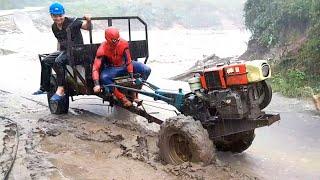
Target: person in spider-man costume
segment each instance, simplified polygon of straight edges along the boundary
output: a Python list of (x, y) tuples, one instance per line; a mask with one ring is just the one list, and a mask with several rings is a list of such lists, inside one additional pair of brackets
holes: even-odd
[[(101, 92), (101, 84), (108, 85), (114, 83), (113, 80), (116, 77), (128, 75), (132, 78), (134, 73), (140, 73), (145, 81), (149, 76), (151, 72), (151, 69), (143, 63), (135, 61), (132, 61), (129, 48), (128, 42), (120, 37), (119, 30), (114, 27), (108, 27), (105, 31), (105, 37), (106, 41), (101, 44), (98, 49), (94, 60), (92, 72), (92, 76), (94, 83), (94, 92), (97, 93)], [(109, 88), (108, 90), (119, 100), (120, 100), (126, 108), (132, 106), (132, 102), (128, 100), (126, 96), (116, 88)]]

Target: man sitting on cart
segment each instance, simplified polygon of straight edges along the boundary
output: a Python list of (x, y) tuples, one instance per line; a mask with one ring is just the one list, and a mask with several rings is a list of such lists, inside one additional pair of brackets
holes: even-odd
[(84, 17), (85, 21), (83, 22), (74, 18), (66, 17), (65, 14), (65, 10), (62, 4), (57, 2), (53, 2), (49, 8), (49, 12), (53, 21), (52, 27), (52, 31), (54, 35), (58, 41), (58, 51), (50, 54), (44, 58), (41, 62), (41, 82), (40, 89), (32, 94), (36, 95), (41, 94), (50, 90), (50, 84), (51, 68), (56, 64), (57, 83), (58, 87), (55, 94), (51, 98), (52, 101), (59, 101), (63, 99), (65, 94), (64, 92), (65, 80), (65, 65), (68, 64), (66, 51), (67, 47), (67, 28), (72, 24), (74, 26), (70, 27), (71, 33), (71, 40), (75, 44), (83, 44), (83, 38), (80, 29), (89, 30), (91, 27), (91, 17), (87, 15)]
[[(132, 61), (130, 53), (129, 48), (128, 42), (120, 37), (118, 28), (112, 27), (108, 27), (105, 31), (105, 37), (106, 41), (102, 42), (97, 51), (96, 56), (94, 60), (92, 72), (92, 76), (94, 83), (94, 92), (97, 93), (101, 92), (100, 82), (104, 85), (109, 85), (114, 83), (113, 79), (120, 76), (130, 75), (132, 79), (134, 73), (139, 73), (145, 81), (149, 77), (151, 70), (149, 67), (142, 63), (137, 61)], [(111, 93), (126, 107), (132, 106), (132, 102), (128, 100), (126, 96), (116, 88), (110, 88), (106, 90)], [(134, 101), (136, 100), (137, 96), (135, 96)]]

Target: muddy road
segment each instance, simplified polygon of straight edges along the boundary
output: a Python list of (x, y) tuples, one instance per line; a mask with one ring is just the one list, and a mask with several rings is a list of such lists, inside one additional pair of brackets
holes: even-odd
[[(1, 177), (3, 177), (13, 161), (16, 148), (17, 148), (16, 159), (8, 179), (149, 179), (153, 177), (160, 179), (311, 179), (320, 179), (320, 116), (308, 100), (289, 99), (275, 93), (267, 112), (281, 113), (281, 121), (271, 126), (256, 130), (256, 137), (251, 147), (242, 154), (218, 153), (218, 159), (213, 165), (206, 167), (199, 165), (187, 163), (180, 166), (163, 165), (159, 159), (156, 146), (158, 125), (154, 124), (148, 124), (145, 119), (116, 108), (110, 108), (99, 99), (94, 96), (85, 96), (77, 97), (71, 104), (70, 112), (66, 115), (59, 116), (51, 115), (47, 107), (46, 95), (34, 96), (30, 94), (39, 87), (40, 69), (36, 54), (50, 52), (56, 47), (54, 37), (46, 32), (41, 32), (37, 35), (31, 34), (29, 30), (23, 33), (18, 31), (15, 26), (9, 23), (4, 23), (6, 27), (14, 26), (13, 31), (1, 33), (0, 44), (0, 121), (0, 146), (2, 150), (0, 161), (1, 167)], [(219, 31), (199, 31), (175, 29), (166, 31), (150, 31), (150, 65), (152, 69), (150, 81), (166, 89), (175, 89), (179, 86), (187, 90), (189, 86), (182, 82), (175, 82), (166, 79), (184, 71), (193, 65), (194, 61), (210, 55), (214, 52), (218, 55), (223, 57), (241, 54), (245, 49), (248, 35), (237, 30)], [(163, 119), (175, 115), (172, 108), (162, 103), (156, 104), (149, 99), (145, 98), (148, 110)], [(5, 122), (9, 119), (15, 121), (18, 128), (11, 127)], [(17, 146), (14, 134), (19, 132), (19, 146)], [(41, 41), (45, 36), (47, 40), (45, 44)], [(15, 16), (19, 22), (20, 15)], [(162, 109), (154, 108), (160, 105)]]
[[(135, 116), (115, 109), (109, 112), (109, 116), (103, 116), (93, 113), (99, 109), (94, 108), (92, 112), (82, 109), (71, 108), (69, 114), (57, 116), (50, 114), (45, 104), (40, 101), (24, 97), (20, 95), (1, 90), (0, 101), (2, 123), (0, 127), (10, 128), (7, 126), (2, 126), (4, 119), (12, 119), (18, 124), (19, 132), (19, 145), (18, 147), (12, 136), (10, 142), (8, 139), (8, 131), (1, 128), (0, 136), (4, 143), (4, 152), (1, 156), (0, 163), (2, 170), (1, 176), (3, 178), (15, 158), (15, 162), (8, 179), (128, 179), (149, 179), (152, 177), (160, 179), (254, 179), (254, 177), (240, 172), (218, 160), (209, 166), (203, 167), (199, 164), (186, 163), (179, 166), (163, 165), (159, 158), (156, 144), (157, 140), (157, 135), (153, 130), (149, 130), (143, 127), (134, 120)], [(83, 100), (88, 103), (95, 100)], [(16, 154), (14, 149), (18, 148)]]

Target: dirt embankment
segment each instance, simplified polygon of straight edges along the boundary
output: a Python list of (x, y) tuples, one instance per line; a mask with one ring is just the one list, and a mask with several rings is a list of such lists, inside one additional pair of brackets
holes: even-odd
[(308, 40), (305, 34), (301, 34), (300, 36), (295, 38), (295, 40), (290, 41), (290, 42), (275, 46), (276, 47), (269, 48), (265, 46), (260, 44), (257, 40), (253, 39), (252, 39), (248, 42), (248, 46), (246, 52), (242, 54), (239, 58), (242, 59), (246, 59), (250, 60), (257, 59), (272, 59), (276, 61), (279, 61), (284, 58), (288, 56), (293, 56), (298, 55), (299, 52), (307, 40)]

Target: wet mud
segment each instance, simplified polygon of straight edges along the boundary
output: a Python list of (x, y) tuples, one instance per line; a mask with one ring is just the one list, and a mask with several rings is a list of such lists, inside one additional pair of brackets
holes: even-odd
[(1, 179), (4, 179), (9, 174), (14, 162), (18, 145), (18, 128), (16, 123), (9, 119), (0, 116), (0, 137), (2, 137), (2, 139), (0, 139), (0, 173)]
[[(64, 115), (51, 115), (44, 103), (35, 99), (31, 99), (12, 93), (4, 91), (0, 91), (0, 97), (1, 117), (13, 119), (17, 122), (19, 131), (19, 139), (20, 143), (17, 150), (17, 154), (15, 162), (8, 179), (129, 179), (150, 179), (150, 177), (157, 177), (157, 179), (254, 179), (254, 177), (244, 174), (217, 160), (217, 162), (208, 166), (203, 166), (200, 164), (186, 163), (178, 166), (166, 165), (160, 158), (158, 154), (157, 139), (157, 134), (155, 131), (146, 129), (131, 119), (120, 119), (102, 116), (82, 109), (72, 108), (68, 114)], [(6, 131), (2, 128), (2, 132), (6, 132), (7, 136), (2, 133), (3, 141), (1, 146), (2, 152), (0, 163), (2, 174), (7, 173), (13, 158), (17, 142), (14, 139), (14, 131)], [(113, 110), (111, 113), (124, 113), (121, 111)], [(7, 128), (13, 128), (9, 125)]]

